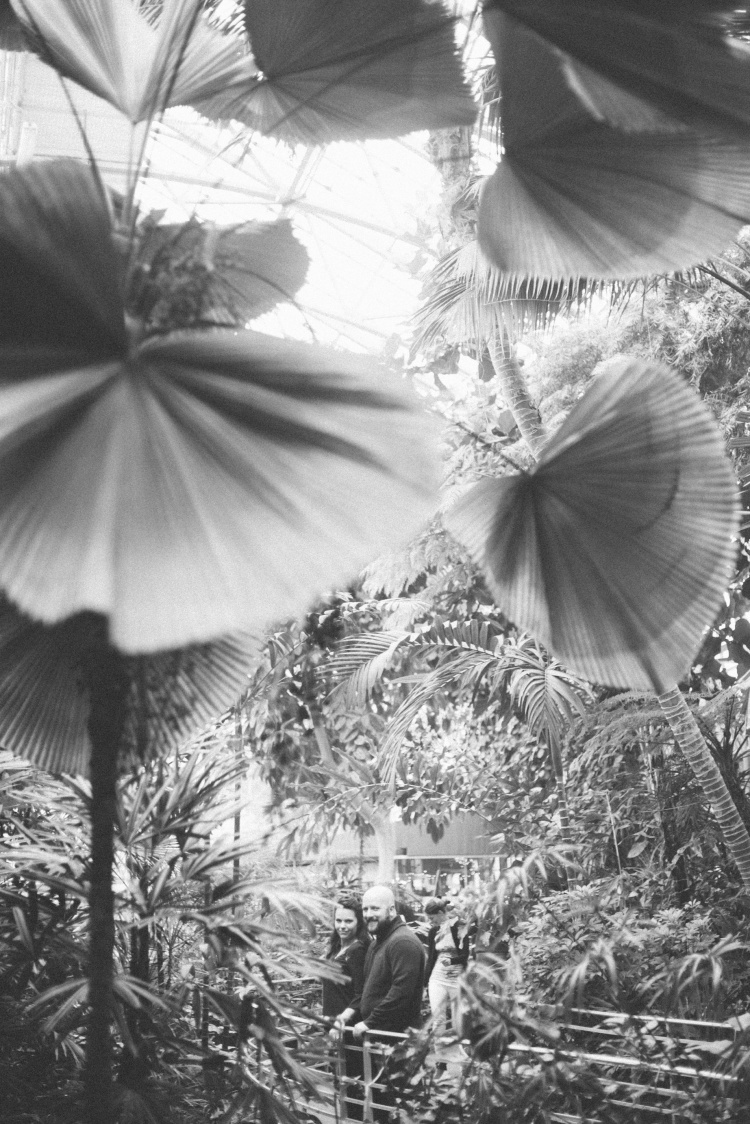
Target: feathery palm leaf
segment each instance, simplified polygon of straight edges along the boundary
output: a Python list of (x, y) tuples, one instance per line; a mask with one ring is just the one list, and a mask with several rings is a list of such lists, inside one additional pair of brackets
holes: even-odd
[(198, 103), (197, 108), (211, 116), (234, 117), (263, 133), (292, 143), (321, 144), (331, 141), (387, 137), (427, 128), (442, 128), (471, 124), (477, 112), (465, 82), (454, 42), (453, 22), (441, 4), (422, 0), (283, 0), (245, 0), (245, 23), (250, 45), (262, 75), (248, 87)]
[(332, 695), (346, 706), (362, 706), (366, 704), (374, 684), (380, 680), (396, 656), (438, 653), (443, 657), (438, 666), (413, 677), (414, 685), (389, 722), (379, 751), (379, 760), (388, 778), (392, 779), (403, 740), (421, 710), (445, 690), (471, 688), (474, 692), (482, 681), (491, 694), (504, 693), (514, 709), (518, 710), (534, 735), (558, 753), (563, 730), (575, 714), (582, 713), (588, 689), (585, 683), (545, 655), (533, 640), (509, 641), (495, 633), (490, 622), (473, 620), (464, 622), (441, 622), (413, 633), (371, 633), (341, 641), (327, 670), (340, 681)]
[(326, 673), (337, 683), (331, 697), (346, 707), (355, 708), (366, 705), (374, 687), (381, 679), (403, 647), (407, 646), (410, 654), (446, 650), (471, 649), (481, 652), (494, 652), (497, 641), (493, 637), (493, 629), (489, 622), (472, 621), (439, 623), (414, 631), (370, 632), (341, 640), (337, 645), (333, 657), (326, 666)]
[(526, 279), (507, 275), (495, 268), (483, 253), (477, 241), (472, 241), (444, 257), (428, 275), (423, 286), (423, 301), (414, 317), (415, 339), (413, 346), (415, 352), (442, 340), (458, 345), (472, 344), (479, 347), (483, 341), (501, 342), (507, 338), (516, 339), (525, 332), (549, 328), (560, 314), (569, 315), (584, 311), (601, 285), (580, 280), (546, 281), (533, 278)]
[(375, 361), (245, 331), (183, 332), (143, 339), (126, 328), (121, 269), (105, 201), (88, 170), (62, 161), (11, 172), (0, 182), (0, 245), (15, 269), (3, 271), (0, 341), (5, 380), (0, 387), (0, 542), (0, 583), (23, 610), (50, 624), (84, 609), (108, 615), (113, 643), (126, 652), (171, 649), (302, 611), (319, 589), (346, 579), (394, 537), (411, 533), (429, 513), (438, 471), (427, 441), (431, 426), (399, 383), (389, 381)]
[(387, 778), (393, 778), (401, 745), (411, 726), (424, 706), (433, 702), (436, 696), (448, 689), (476, 688), (484, 680), (491, 695), (505, 694), (513, 709), (517, 710), (533, 735), (547, 745), (557, 766), (562, 734), (574, 714), (583, 712), (584, 702), (589, 693), (586, 684), (543, 654), (532, 639), (504, 642), (499, 638), (490, 645), (463, 645), (436, 668), (422, 675), (389, 722), (380, 749), (379, 758)]
[(559, 755), (564, 731), (574, 719), (585, 712), (584, 698), (590, 697), (589, 688), (583, 681), (543, 654), (534, 640), (529, 638), (514, 645), (514, 651), (508, 655), (509, 670), (505, 671), (508, 694), (520, 711), (531, 731), (549, 745), (554, 761)]
[(367, 633), (360, 636), (345, 638), (337, 644), (334, 656), (325, 668), (333, 679), (340, 681), (332, 693), (332, 698), (338, 701), (346, 708), (353, 708), (366, 702), (376, 685), (392, 662), (399, 648), (410, 639), (409, 633), (393, 632)]

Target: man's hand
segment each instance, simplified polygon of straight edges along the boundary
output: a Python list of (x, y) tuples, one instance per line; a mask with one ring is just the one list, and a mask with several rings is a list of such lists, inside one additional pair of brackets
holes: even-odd
[(364, 1021), (355, 1024), (352, 1030), (353, 1034), (356, 1039), (360, 1039), (367, 1033), (369, 1029), (367, 1025)]

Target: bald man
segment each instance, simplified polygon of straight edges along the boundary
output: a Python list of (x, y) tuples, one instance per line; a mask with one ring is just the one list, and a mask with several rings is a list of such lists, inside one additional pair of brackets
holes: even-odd
[(424, 982), (425, 956), (424, 946), (416, 935), (397, 914), (394, 895), (387, 886), (375, 886), (365, 892), (362, 904), (364, 918), (372, 940), (365, 960), (365, 983), (358, 1008), (345, 1010), (341, 1017), (343, 1022), (354, 1021), (353, 1031), (355, 1038), (361, 1038), (366, 1031), (402, 1032), (421, 1024), (421, 1005)]

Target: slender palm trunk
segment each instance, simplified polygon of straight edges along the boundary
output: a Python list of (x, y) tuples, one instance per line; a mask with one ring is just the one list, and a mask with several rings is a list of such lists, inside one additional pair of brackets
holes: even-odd
[(709, 802), (730, 853), (738, 869), (745, 887), (750, 890), (750, 836), (716, 763), (682, 692), (675, 686), (658, 695), (659, 702), (679, 747), (699, 782)]
[(374, 832), (378, 858), (378, 870), (377, 877), (378, 883), (388, 885), (395, 880), (396, 873), (395, 869), (396, 847), (395, 825), (390, 815), (390, 809), (386, 809), (381, 815), (373, 815), (370, 822)]
[(539, 457), (546, 438), (538, 411), (531, 400), (513, 347), (506, 335), (503, 339), (495, 338), (487, 341), (491, 361), (507, 407), (511, 411), (520, 431), (535, 459)]
[[(699, 781), (721, 830), (730, 854), (738, 869), (744, 886), (750, 890), (750, 836), (717, 765), (682, 692), (676, 685), (656, 695), (679, 748)], [(506, 402), (535, 459), (538, 459), (545, 440), (545, 434), (538, 414), (529, 397), (525, 382), (507, 340), (505, 347), (496, 342), (490, 353)], [(565, 805), (564, 781), (560, 791)]]
[(91, 761), (91, 786), (92, 796), (91, 819), (91, 880), (89, 897), (90, 931), (89, 964), (89, 1015), (84, 1083), (85, 1115), (86, 1124), (112, 1124), (114, 1118), (112, 1017), (113, 995), (113, 961), (115, 941), (114, 897), (112, 883), (118, 759), (124, 725), (127, 685), (121, 656), (108, 647), (93, 659), (90, 671), (91, 709), (88, 726), (92, 750)]

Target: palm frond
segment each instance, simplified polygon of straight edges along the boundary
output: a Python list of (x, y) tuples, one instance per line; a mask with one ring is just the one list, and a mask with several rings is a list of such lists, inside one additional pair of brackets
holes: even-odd
[(291, 301), (304, 282), (309, 262), (308, 253), (294, 235), (288, 219), (270, 223), (248, 222), (240, 225), (220, 226), (193, 220), (181, 225), (167, 224), (147, 225), (138, 241), (136, 284), (129, 299), (129, 308), (145, 321), (147, 328), (165, 326), (169, 329), (211, 324), (241, 327), (285, 301)]
[(737, 486), (721, 435), (711, 414), (679, 376), (655, 363), (621, 358), (610, 362), (576, 405), (530, 474), (481, 482), (446, 515), (447, 525), (489, 569), (490, 582), (504, 612), (588, 681), (655, 690), (681, 679), (706, 627), (712, 622), (734, 562), (733, 538), (738, 522)]
[(398, 757), (403, 741), (412, 725), (424, 707), (434, 702), (435, 695), (456, 685), (457, 675), (461, 669), (465, 669), (467, 664), (475, 665), (478, 660), (487, 663), (487, 657), (475, 652), (462, 652), (456, 654), (454, 659), (441, 665), (420, 677), (412, 689), (390, 719), (378, 751), (378, 762), (386, 783), (393, 783), (395, 779)]
[(400, 381), (387, 379), (376, 361), (246, 331), (185, 332), (128, 341), (118, 258), (106, 205), (89, 170), (55, 162), (10, 172), (0, 182), (0, 244), (7, 248), (15, 269), (2, 272), (10, 299), (0, 307), (0, 353), (6, 378), (0, 390), (0, 583), (23, 611), (51, 624), (84, 609), (108, 615), (113, 643), (128, 652), (158, 651), (198, 642), (247, 626), (249, 630), (302, 611), (320, 590), (342, 582), (395, 538), (408, 537), (430, 512), (438, 477), (431, 423)]
[(292, 0), (246, 0), (245, 11), (246, 30), (261, 76), (252, 84), (215, 97), (196, 107), (213, 115), (236, 118), (263, 133), (293, 143), (324, 144), (330, 141), (396, 136), (419, 129), (440, 128), (471, 124), (477, 111), (465, 82), (454, 42), (453, 21), (441, 5), (420, 0), (308, 0), (303, 5)]
[[(681, 121), (610, 81), (608, 73), (600, 74), (595, 83), (571, 64), (559, 50), (528, 28), (513, 3), (485, 8), (485, 22), (501, 72), (504, 151), (501, 162), (485, 188), (480, 205), (478, 236), (484, 252), (501, 271), (518, 277), (628, 279), (685, 269), (720, 253), (750, 216), (750, 149), (735, 122), (723, 126), (717, 119)], [(750, 102), (744, 91), (750, 71), (750, 57), (735, 68), (737, 102)], [(514, 8), (514, 19), (500, 11), (500, 7)], [(705, 90), (717, 75), (706, 77)]]
[(246, 89), (258, 71), (238, 38), (225, 36), (208, 25), (200, 15), (201, 0), (165, 0), (156, 26), (137, 10), (131, 0), (12, 0), (15, 10), (37, 52), (59, 72), (115, 106), (134, 123), (152, 118), (170, 106), (200, 104), (203, 115), (211, 116), (211, 97), (238, 86)]
[[(733, 125), (750, 123), (750, 57), (724, 36), (717, 12), (725, 16), (731, 28), (734, 11), (730, 5), (685, 2), (669, 4), (613, 4), (606, 0), (532, 0), (492, 0), (484, 6), (486, 26), (492, 38), (496, 16), (502, 12), (535, 33), (541, 41), (591, 68), (604, 82), (624, 89), (643, 102), (687, 123), (702, 122), (708, 117)], [(600, 113), (612, 108), (610, 103), (596, 103)], [(662, 46), (657, 52), (653, 48), (656, 41)]]
[(368, 701), (374, 688), (391, 663), (402, 644), (409, 640), (409, 633), (393, 632), (381, 632), (346, 638), (340, 641), (332, 658), (326, 666), (326, 670), (337, 684), (332, 693), (331, 698), (347, 708), (361, 707)]
[(462, 622), (439, 622), (412, 632), (372, 632), (344, 639), (338, 643), (334, 656), (326, 666), (326, 671), (337, 683), (331, 697), (348, 708), (357, 708), (366, 704), (373, 689), (398, 655), (407, 647), (411, 655), (418, 652), (469, 650), (494, 655), (498, 642), (497, 630), (490, 622), (473, 620)]
[(576, 716), (585, 714), (585, 700), (591, 698), (591, 692), (586, 684), (543, 653), (532, 639), (509, 648), (506, 653), (504, 671), (509, 695), (520, 711), (531, 732), (550, 747), (554, 758), (559, 754), (564, 732)]
[[(86, 775), (91, 751), (88, 729), (90, 706), (90, 671), (108, 648), (103, 620), (92, 614), (79, 614), (53, 627), (36, 623), (19, 613), (6, 599), (0, 598), (0, 736), (5, 746), (37, 766), (50, 771)], [(237, 636), (148, 656), (122, 657), (122, 670), (129, 683), (126, 721), (120, 748), (123, 764), (177, 748), (192, 732), (231, 704), (248, 681), (248, 672), (259, 643), (252, 637)]]
[(494, 266), (482, 251), (477, 241), (471, 241), (440, 260), (424, 281), (422, 302), (414, 317), (413, 353), (441, 341), (460, 346), (469, 344), (479, 349), (485, 341), (503, 342), (507, 337), (514, 341), (527, 332), (545, 330), (552, 326), (559, 315), (576, 315), (586, 311), (595, 295), (602, 289), (601, 283), (581, 280), (546, 281), (541, 279), (509, 276)]

